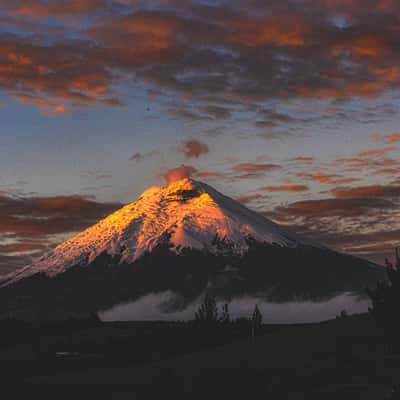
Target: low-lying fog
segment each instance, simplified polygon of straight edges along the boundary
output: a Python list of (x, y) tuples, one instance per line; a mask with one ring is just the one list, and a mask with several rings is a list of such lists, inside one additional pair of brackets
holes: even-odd
[[(367, 312), (369, 304), (369, 300), (350, 293), (345, 293), (328, 300), (319, 302), (313, 301), (296, 301), (281, 303), (270, 303), (261, 298), (244, 297), (233, 300), (229, 302), (229, 310), (232, 318), (245, 317), (250, 317), (256, 304), (257, 304), (263, 316), (263, 321), (267, 323), (293, 323), (316, 322), (333, 318), (337, 316), (343, 309), (349, 314)], [(159, 294), (150, 294), (128, 303), (120, 304), (99, 313), (100, 318), (104, 321), (153, 320), (189, 320), (193, 319), (196, 311), (203, 298), (203, 296), (179, 311), (170, 311), (170, 305), (175, 303), (177, 296), (173, 293), (169, 291)], [(217, 303), (220, 310), (224, 302), (221, 301)]]

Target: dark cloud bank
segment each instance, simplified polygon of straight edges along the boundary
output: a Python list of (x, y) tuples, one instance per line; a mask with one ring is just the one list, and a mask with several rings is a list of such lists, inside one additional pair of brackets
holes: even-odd
[(29, 197), (20, 198), (2, 195), (0, 199), (0, 237), (2, 241), (0, 248), (0, 275), (30, 262), (32, 255), (38, 255), (50, 247), (53, 243), (52, 236), (78, 232), (95, 223), (100, 219), (120, 207), (122, 204), (106, 203), (100, 203), (90, 198), (79, 196)]

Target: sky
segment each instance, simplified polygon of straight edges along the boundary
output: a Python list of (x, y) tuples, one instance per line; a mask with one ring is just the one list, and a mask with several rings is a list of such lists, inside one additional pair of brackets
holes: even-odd
[(24, 265), (50, 248), (126, 203), (133, 201), (147, 188), (178, 176), (189, 176), (205, 182), (293, 231), (305, 234), (335, 249), (382, 263), (400, 241), (400, 129), (399, 125), (400, 85), (400, 3), (395, 0), (262, 0), (197, 1), (169, 0), (0, 0), (0, 275)]

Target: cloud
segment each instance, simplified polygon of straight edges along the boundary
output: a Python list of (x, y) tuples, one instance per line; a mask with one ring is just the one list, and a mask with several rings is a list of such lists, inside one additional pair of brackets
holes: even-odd
[(112, 96), (110, 87), (112, 80), (108, 67), (94, 56), (94, 48), (86, 48), (81, 42), (75, 41), (55, 43), (51, 45), (31, 42), (14, 35), (0, 34), (0, 52), (5, 55), (0, 61), (0, 89), (5, 91), (14, 96), (23, 103), (29, 103), (37, 105), (48, 114), (58, 114), (65, 111), (66, 103), (92, 105), (100, 102), (112, 106), (120, 104)]
[(400, 132), (396, 132), (386, 136), (385, 137), (384, 139), (386, 143), (395, 143), (400, 142)]
[(3, 253), (26, 252), (31, 251), (40, 248), (44, 248), (43, 243), (39, 241), (40, 242), (34, 241), (29, 241), (25, 243), (16, 243), (0, 244), (0, 252)]
[(400, 186), (393, 186), (389, 185), (387, 186), (381, 185), (369, 185), (371, 186), (366, 186), (347, 188), (337, 188), (331, 191), (336, 198), (344, 199), (351, 198), (389, 198), (396, 197), (400, 196)]
[(31, 198), (16, 198), (4, 196), (0, 198), (0, 233), (41, 234), (54, 234), (81, 229), (98, 220), (103, 216), (120, 207), (120, 204), (108, 203), (99, 203), (89, 198), (81, 196), (29, 197)]
[(312, 199), (294, 202), (287, 205), (277, 206), (268, 216), (285, 225), (295, 232), (305, 235), (330, 247), (382, 263), (385, 257), (392, 256), (393, 248), (399, 245), (399, 238), (398, 233), (400, 229), (398, 209), (400, 205), (399, 199), (400, 191), (400, 186), (392, 184), (381, 184), (350, 187), (338, 187), (323, 193), (329, 193), (331, 197), (319, 199)]
[(243, 180), (252, 179), (258, 179), (264, 176), (266, 172), (270, 172), (282, 169), (280, 165), (269, 163), (256, 163), (249, 162), (245, 163), (241, 163), (237, 164), (232, 167), (232, 172), (224, 174), (224, 178), (229, 181)]
[[(329, 99), (376, 96), (399, 87), (400, 67), (400, 54), (397, 43), (397, 22), (395, 18), (400, 7), (370, 0), (367, 5), (360, 2), (338, 2), (299, 0), (271, 1), (267, 4), (257, 1), (216, 3), (212, 6), (197, 2), (170, 1), (166, 2), (142, 2), (94, 0), (10, 1), (1, 0), (0, 7), (8, 27), (18, 27), (0, 35), (0, 49), (4, 56), (0, 62), (0, 89), (14, 96), (28, 95), (68, 107), (70, 102), (80, 105), (119, 105), (123, 103), (116, 90), (121, 82), (132, 82), (132, 77), (146, 88), (171, 97), (189, 99), (197, 112), (190, 108), (172, 107), (177, 116), (198, 117), (212, 120), (230, 118), (236, 106), (257, 104), (261, 107), (269, 100), (309, 97)], [(287, 123), (288, 115), (278, 113), (258, 120), (258, 124)], [(344, 28), (336, 23), (338, 12), (349, 17), (349, 26)], [(374, 9), (374, 14), (353, 7), (355, 3), (362, 9)], [(74, 25), (76, 18), (85, 18)], [(55, 20), (52, 27), (48, 22)]]
[(231, 115), (231, 111), (228, 109), (224, 107), (213, 105), (208, 105), (210, 106), (205, 106), (203, 109), (204, 113), (216, 120), (229, 118)]
[(199, 141), (194, 139), (190, 139), (183, 142), (183, 146), (182, 144), (184, 155), (188, 158), (198, 158), (203, 155), (208, 153), (209, 149), (208, 145)]
[(244, 195), (236, 198), (237, 201), (243, 204), (247, 204), (253, 202), (254, 200), (265, 199), (266, 197), (265, 195), (259, 194), (254, 194), (250, 195)]
[(306, 40), (306, 36), (310, 28), (301, 17), (290, 16), (288, 17), (282, 16), (278, 21), (270, 17), (260, 18), (243, 18), (238, 17), (229, 19), (229, 23), (233, 32), (225, 39), (230, 43), (236, 46), (241, 46), (251, 48), (261, 48), (270, 45), (295, 47), (304, 46)]
[(66, 109), (64, 104), (56, 103), (40, 97), (26, 94), (19, 94), (15, 96), (21, 103), (26, 104), (32, 104), (36, 105), (41, 109), (43, 114), (48, 115), (56, 115), (65, 113)]
[(197, 171), (197, 169), (191, 166), (183, 165), (176, 167), (168, 170), (163, 173), (162, 176), (168, 184), (170, 184), (174, 182), (185, 178), (189, 178), (193, 176)]
[(0, 275), (4, 275), (14, 271), (19, 268), (24, 266), (28, 264), (32, 261), (32, 257), (28, 255), (15, 255), (15, 254), (11, 256), (0, 253)]
[(72, 16), (77, 17), (94, 13), (94, 12), (107, 9), (107, 0), (52, 0), (51, 2), (40, 0), (15, 0), (11, 4), (7, 5), (8, 11), (24, 17), (34, 17), (38, 18), (45, 17), (68, 17)]
[(393, 176), (400, 174), (400, 167), (396, 167), (398, 168), (386, 168), (378, 169), (373, 172), (374, 175), (395, 175)]
[(355, 172), (359, 175), (362, 170), (366, 169), (367, 171), (391, 167), (395, 167), (399, 166), (399, 161), (395, 159), (378, 157), (375, 156), (371, 157), (368, 156), (362, 157), (357, 156), (355, 157), (339, 158), (335, 160), (333, 164), (337, 166), (341, 166), (345, 172)]
[[(112, 203), (99, 203), (92, 199), (81, 196), (30, 197), (12, 197), (1, 194), (0, 199), (0, 237), (2, 241), (0, 248), (0, 258), (9, 262), (11, 255), (17, 257), (12, 264), (17, 265), (19, 260), (26, 260), (26, 254), (41, 252), (51, 244), (54, 236), (79, 231), (95, 223), (100, 219), (120, 207), (120, 204)], [(0, 259), (0, 273), (7, 267)]]
[(134, 153), (129, 159), (129, 160), (137, 162), (139, 162), (143, 160), (144, 156), (142, 153), (138, 152)]
[(136, 152), (128, 159), (131, 161), (133, 161), (137, 163), (142, 161), (155, 155), (159, 154), (159, 151), (154, 149), (155, 150), (148, 151), (144, 153), (142, 152)]
[(350, 177), (344, 177), (340, 175), (336, 174), (318, 173), (314, 174), (306, 172), (298, 172), (296, 175), (299, 177), (312, 181), (317, 182), (322, 184), (326, 184), (333, 185), (350, 183), (355, 182), (359, 180), (358, 178)]
[(387, 153), (396, 150), (396, 147), (394, 146), (390, 146), (386, 147), (378, 149), (372, 149), (362, 152), (361, 152), (357, 155), (360, 157), (376, 157), (383, 156)]
[(292, 203), (285, 207), (278, 207), (277, 211), (282, 214), (300, 216), (312, 216), (318, 218), (326, 216), (332, 216), (351, 217), (364, 215), (373, 212), (383, 213), (386, 210), (396, 210), (396, 204), (395, 202), (400, 194), (400, 186), (395, 186), (371, 185), (369, 186), (364, 186), (348, 188), (336, 188), (330, 191), (335, 197), (324, 199), (299, 201)]
[(302, 162), (308, 164), (312, 163), (314, 162), (314, 158), (312, 157), (303, 156), (300, 156), (290, 159), (290, 161), (298, 162)]
[[(331, 299), (319, 302), (313, 301), (295, 301), (279, 303), (270, 302), (263, 298), (247, 296), (233, 299), (229, 301), (229, 308), (230, 314), (233, 318), (250, 317), (256, 303), (263, 316), (263, 320), (268, 323), (295, 323), (316, 322), (334, 318), (344, 309), (350, 314), (366, 312), (370, 302), (365, 299), (360, 299), (356, 296), (349, 293), (344, 293)], [(170, 312), (165, 311), (166, 305), (175, 303), (180, 297), (171, 291), (147, 294), (134, 301), (116, 305), (111, 308), (100, 313), (100, 318), (105, 321), (154, 320), (192, 320), (201, 302), (201, 298), (195, 300), (183, 309)], [(217, 301), (217, 306), (220, 310), (226, 302), (224, 299)]]
[(256, 173), (272, 171), (275, 170), (283, 168), (279, 165), (273, 164), (249, 163), (241, 163), (234, 166), (233, 170), (237, 172), (252, 173)]
[(216, 171), (199, 171), (195, 174), (197, 178), (224, 178), (224, 173)]
[(400, 132), (395, 132), (387, 135), (383, 135), (379, 133), (372, 133), (370, 136), (371, 139), (378, 141), (383, 141), (389, 144), (400, 142)]
[(268, 186), (267, 186), (260, 188), (260, 190), (272, 192), (301, 192), (308, 191), (309, 187), (305, 185), (298, 185), (290, 184), (288, 185)]
[(345, 217), (351, 217), (364, 215), (370, 213), (371, 210), (375, 211), (390, 208), (394, 208), (394, 204), (390, 201), (382, 199), (354, 198), (329, 198), (331, 199), (308, 200), (295, 202), (285, 207), (278, 207), (278, 213), (295, 216), (314, 216), (319, 218), (328, 216)]
[(369, 137), (371, 140), (378, 141), (382, 139), (382, 135), (379, 133), (376, 132), (371, 134), (370, 133)]

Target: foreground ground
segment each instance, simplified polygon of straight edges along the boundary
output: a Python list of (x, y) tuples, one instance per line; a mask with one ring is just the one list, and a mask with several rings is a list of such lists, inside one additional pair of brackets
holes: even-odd
[(265, 325), (253, 340), (248, 324), (236, 324), (215, 329), (205, 329), (189, 323), (100, 323), (93, 321), (37, 324), (9, 321), (0, 323), (0, 358), (3, 388), (11, 387), (15, 395), (46, 395), (59, 398), (87, 398), (86, 392), (92, 398), (124, 399), (158, 397), (222, 398), (250, 396), (278, 399), (397, 399), (396, 386), (400, 380), (400, 355), (388, 345), (371, 319), (366, 315), (342, 318), (318, 324), (283, 326)]

